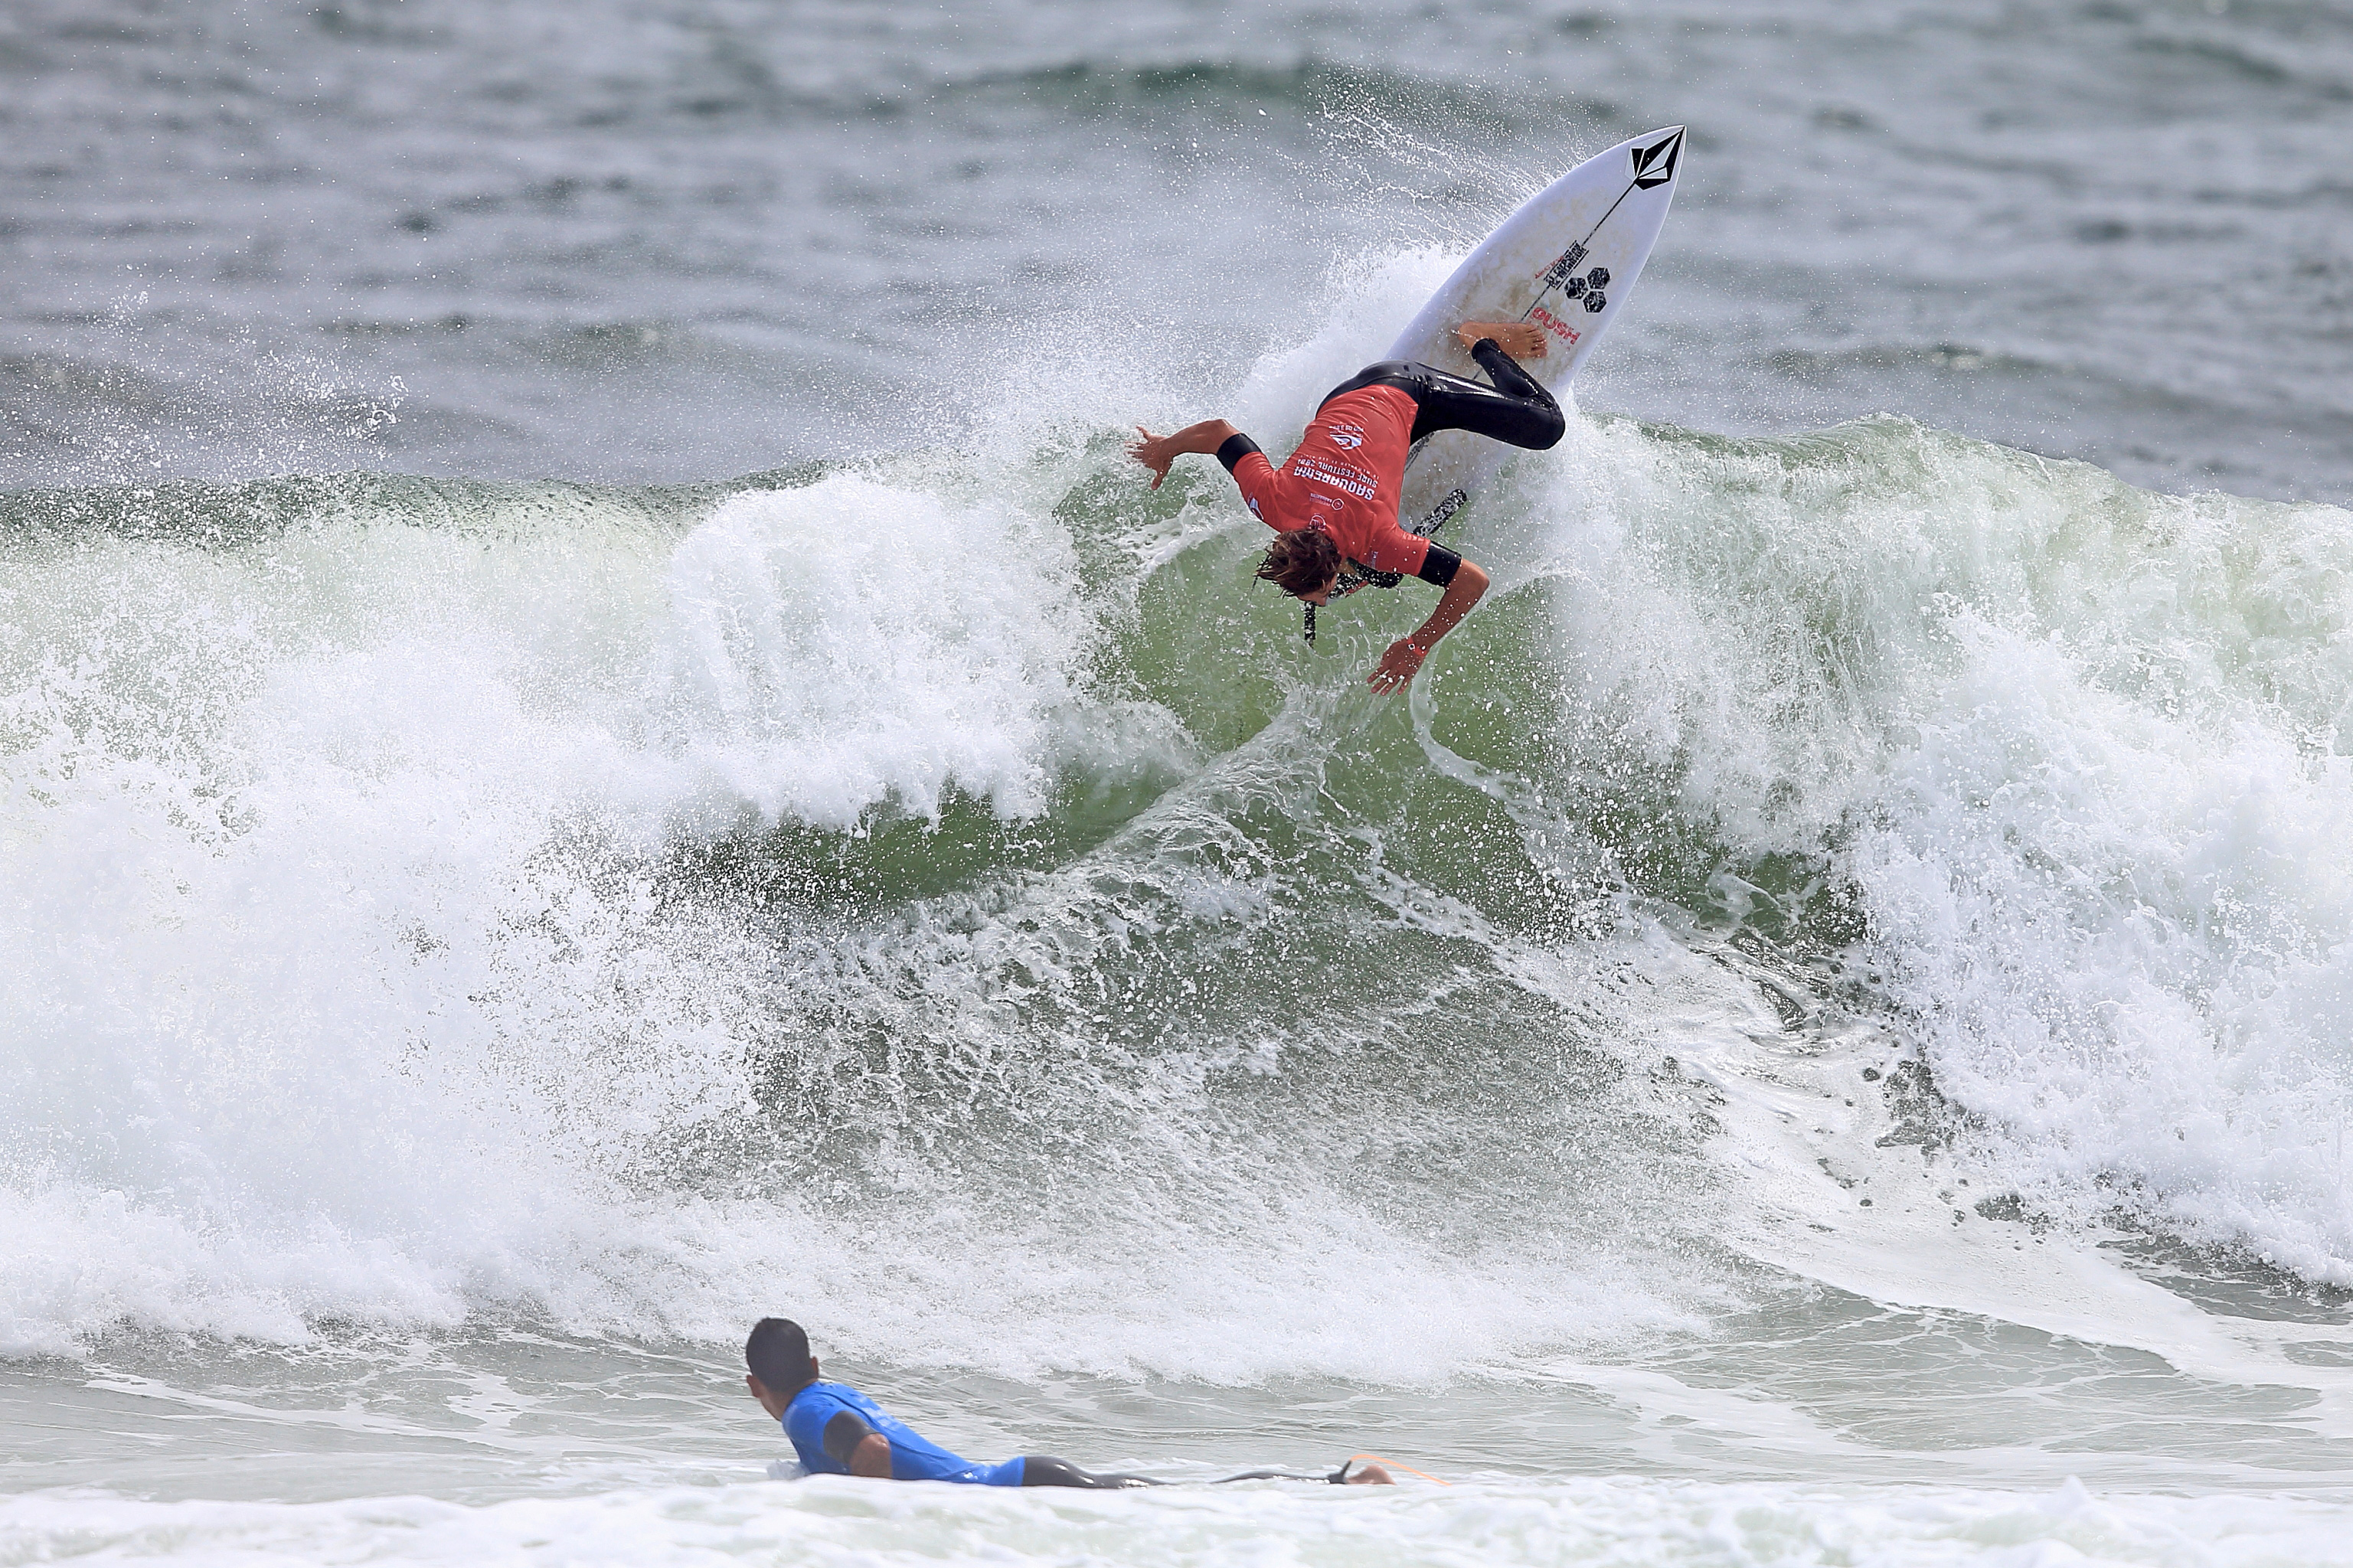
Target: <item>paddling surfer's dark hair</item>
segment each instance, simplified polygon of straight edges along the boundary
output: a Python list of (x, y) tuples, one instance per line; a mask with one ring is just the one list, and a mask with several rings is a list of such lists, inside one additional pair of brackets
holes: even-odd
[(1340, 552), (1332, 538), (1321, 529), (1309, 528), (1279, 533), (1256, 573), (1257, 579), (1274, 583), (1286, 593), (1296, 596), (1321, 588), (1338, 573), (1341, 563)]
[(775, 1394), (788, 1394), (813, 1381), (810, 1350), (805, 1331), (794, 1321), (771, 1316), (757, 1321), (744, 1345), (747, 1369)]

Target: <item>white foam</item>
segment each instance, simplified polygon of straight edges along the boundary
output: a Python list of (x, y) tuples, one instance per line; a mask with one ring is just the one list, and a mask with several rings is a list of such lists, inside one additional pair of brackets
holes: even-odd
[(674, 542), (627, 514), (474, 516), (470, 528), (424, 528), (362, 505), (243, 552), (110, 542), (26, 563), (11, 599), (9, 768), (0, 784), (0, 1136), (8, 1153), (0, 1225), (16, 1241), (0, 1265), (0, 1349), (58, 1352), (117, 1323), (298, 1340), (321, 1318), (428, 1327), (503, 1302), (588, 1328), (727, 1334), (759, 1292), (764, 1232), (812, 1226), (774, 1203), (708, 1206), (688, 1191), (643, 1196), (648, 1163), (751, 1104), (747, 1041), (794, 994), (735, 911), (659, 901), (639, 857), (681, 825), (757, 816), (843, 828), (877, 807), (935, 817), (954, 791), (1012, 817), (1041, 811), (1064, 766), (1182, 760), (1173, 726), (1080, 690), (1089, 613), (1070, 602), (1068, 542), (1014, 511), (841, 474), (798, 490), (738, 496)]
[(2097, 1493), (2073, 1480), (2042, 1494), (1915, 1486), (1865, 1489), (1603, 1479), (1343, 1489), (1269, 1483), (1116, 1493), (818, 1479), (520, 1500), (471, 1508), (410, 1496), (322, 1504), (156, 1503), (93, 1497), (34, 1497), (0, 1500), (0, 1526), (27, 1561), (60, 1557), (100, 1563), (164, 1557), (193, 1564), (361, 1560), (435, 1563), (695, 1564), (748, 1560), (869, 1564), (1292, 1561), (1349, 1564), (1853, 1563), (1987, 1568), (2068, 1563), (2175, 1565), (2343, 1562), (2344, 1501), (2283, 1495), (2182, 1497)]
[[(675, 536), (594, 507), (469, 515), (434, 529), (362, 504), (247, 552), (112, 546), (48, 563), (12, 764), (5, 816), (1, 1226), (36, 1243), (0, 1260), (0, 1349), (69, 1354), (118, 1325), (299, 1342), (326, 1321), (427, 1330), (513, 1312), (580, 1331), (723, 1340), (786, 1304), (841, 1352), (902, 1363), (1253, 1380), (1303, 1372), (1416, 1383), (1501, 1357), (1688, 1317), (1612, 1259), (1496, 1250), (1472, 1266), (1444, 1240), (1355, 1202), (1307, 1131), (1240, 1150), (1202, 1084), (1264, 1043), (1207, 1041), (1140, 1059), (1092, 1004), (1092, 963), (1185, 930), (1261, 922), (1281, 884), (1199, 857), (1204, 840), (1250, 849), (1233, 823), (1262, 801), (1312, 802), (1328, 735), (1285, 730), (1166, 801), (1093, 857), (934, 900), (877, 922), (764, 924), (755, 902), (685, 898), (657, 877), (668, 836), (786, 822), (858, 833), (882, 813), (937, 817), (958, 795), (1012, 820), (1044, 811), (1068, 772), (1187, 765), (1182, 735), (1149, 705), (1089, 689), (1091, 606), (1074, 595), (1069, 539), (1008, 501), (965, 501), (902, 478), (838, 474), (797, 489), (736, 495)], [(849, 1204), (765, 1182), (763, 1097), (787, 1070), (849, 1096)], [(980, 1115), (1011, 1113), (1108, 1152), (1055, 1177), (1082, 1198), (1017, 1218)], [(868, 1064), (855, 1049), (858, 1026), (888, 1029), (917, 1059)]]
[(1036, 816), (1083, 721), (1073, 679), (1091, 626), (1076, 595), (1068, 540), (998, 501), (959, 507), (853, 474), (836, 474), (803, 489), (743, 492), (726, 500), (678, 547), (670, 563), (657, 729), (672, 752), (712, 791), (753, 804), (768, 821), (789, 817), (839, 830), (884, 800), (935, 820), (947, 791), (959, 788), (1008, 816)]
[(2147, 496), (2081, 465), (2055, 464), (1886, 419), (1785, 445), (1646, 439), (1626, 425), (1574, 428), (1556, 488), (1537, 499), (1558, 530), (1544, 549), (1560, 585), (1567, 701), (1600, 765), (1673, 781), (1680, 812), (1742, 856), (1817, 856), (1854, 889), (1872, 930), (1867, 954), (1945, 1092), (1977, 1116), (1976, 1167), (2046, 1210), (2086, 1221), (2118, 1202), (2196, 1238), (2243, 1245), (2316, 1280), (2353, 1279), (2353, 1210), (2343, 1147), (2353, 1037), (2339, 1001), (2353, 991), (2353, 776), (2332, 738), (2353, 658), (2334, 630), (2348, 611), (2353, 518), (2331, 508)]

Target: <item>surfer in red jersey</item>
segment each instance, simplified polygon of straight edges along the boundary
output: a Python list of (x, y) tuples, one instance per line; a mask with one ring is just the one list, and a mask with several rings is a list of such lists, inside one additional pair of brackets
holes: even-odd
[(1546, 348), (1543, 331), (1525, 322), (1472, 322), (1458, 327), (1455, 334), (1493, 382), (1488, 385), (1409, 361), (1370, 365), (1327, 395), (1297, 447), (1279, 471), (1249, 437), (1225, 419), (1208, 419), (1160, 437), (1141, 427), (1128, 452), (1161, 483), (1176, 457), (1214, 454), (1232, 475), (1251, 511), (1279, 534), (1256, 574), (1312, 606), (1324, 604), (1344, 569), (1420, 578), (1442, 588), (1441, 600), (1422, 626), (1390, 646), (1367, 679), (1377, 691), (1394, 691), (1409, 684), (1435, 644), (1464, 618), (1490, 584), (1481, 567), (1398, 525), (1398, 508), (1406, 458), (1413, 443), (1436, 431), (1460, 428), (1530, 449), (1549, 448), (1565, 434), (1565, 418), (1551, 395), (1516, 363), (1512, 353), (1540, 358)]

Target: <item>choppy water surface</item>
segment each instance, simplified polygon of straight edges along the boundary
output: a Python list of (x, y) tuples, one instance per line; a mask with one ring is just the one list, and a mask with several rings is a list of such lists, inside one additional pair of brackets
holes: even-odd
[[(2345, 1156), (2353, 933), (2347, 380), (2353, 19), (2231, 6), (1294, 10), (780, 6), (19, 8), (2, 19), (0, 874), (0, 1548), (15, 1559), (1227, 1560), (1273, 1541), (1303, 1561), (2342, 1561), (2353, 1392), (2353, 1223)], [(1375, 355), (1479, 233), (1583, 150), (1676, 121), (1694, 126), (1689, 182), (1635, 307), (1579, 387), (1583, 416), (1463, 525), (1497, 588), (1405, 700), (1359, 684), (1422, 599), (1362, 595), (1308, 650), (1213, 467), (1146, 491), (1117, 454), (1121, 429), (1223, 410), (1280, 444), (1319, 391)], [(765, 1310), (808, 1322), (824, 1360), (948, 1443), (1196, 1479), (1377, 1449), (1461, 1484), (1379, 1495), (1277, 1485), (1085, 1499), (765, 1479), (782, 1447), (737, 1384), (740, 1335)]]

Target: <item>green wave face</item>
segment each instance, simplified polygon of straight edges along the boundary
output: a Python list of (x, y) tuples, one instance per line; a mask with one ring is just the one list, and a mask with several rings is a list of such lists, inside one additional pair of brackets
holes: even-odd
[[(1736, 1226), (1742, 1134), (1706, 1062), (1761, 1037), (1802, 1056), (1870, 1026), (1912, 1064), (1925, 1143), (2059, 1216), (2113, 1210), (2336, 1281), (2353, 1242), (2315, 1174), (2341, 1079), (2353, 891), (2337, 870), (2353, 792), (2337, 749), (2353, 531), (2337, 510), (2138, 492), (2095, 470), (1882, 418), (1785, 441), (1739, 441), (1607, 419), (1519, 466), (1455, 529), (1497, 585), (1403, 699), (1363, 687), (1378, 650), (1427, 613), (1426, 588), (1356, 595), (1304, 646), (1294, 605), (1250, 577), (1261, 538), (1207, 464), (1147, 491), (1109, 433), (1077, 426), (996, 457), (944, 453), (789, 471), (696, 491), (476, 485), (385, 478), (16, 493), (5, 499), (5, 1133), (17, 1211), (98, 1234), (134, 1215), (179, 1272), (123, 1310), (236, 1333), (354, 1313), (424, 1322), (516, 1310), (581, 1329), (724, 1336), (782, 1278), (843, 1346), (1001, 1368), (1411, 1376), (1677, 1325), (1750, 1288)], [(23, 1314), (52, 1343), (90, 1330), (73, 1299), (33, 1289)], [(264, 1291), (235, 1259), (259, 1247), (293, 1258)], [(156, 1137), (103, 1136), (131, 1102)]]

